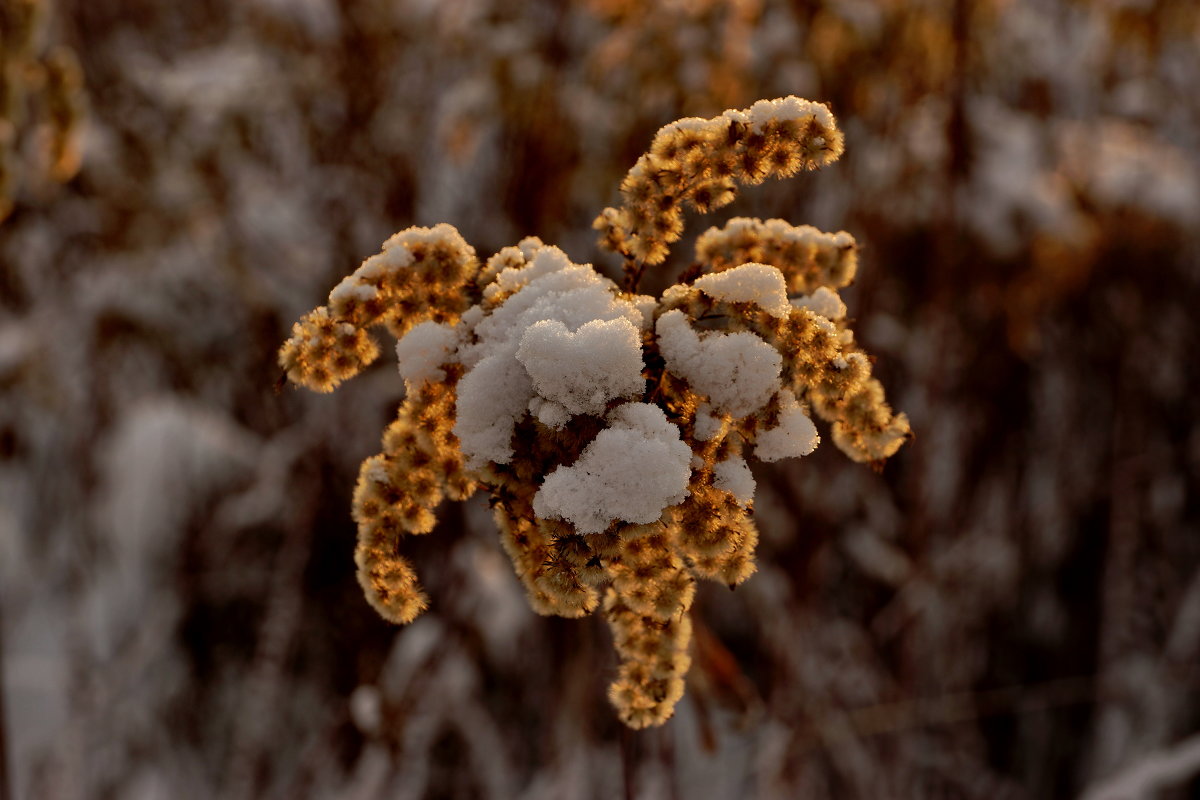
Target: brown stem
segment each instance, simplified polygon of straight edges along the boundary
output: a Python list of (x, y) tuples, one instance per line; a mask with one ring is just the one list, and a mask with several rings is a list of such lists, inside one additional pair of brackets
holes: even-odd
[(638, 285), (645, 271), (645, 263), (627, 259), (624, 267), (625, 279), (624, 290), (632, 294), (636, 294)]

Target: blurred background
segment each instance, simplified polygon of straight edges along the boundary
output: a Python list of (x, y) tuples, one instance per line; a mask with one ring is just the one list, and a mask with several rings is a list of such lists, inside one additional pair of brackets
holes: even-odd
[[(817, 798), (1200, 798), (1200, 325), (1200, 5), (1192, 0), (670, 0), (542, 0), (0, 0), (0, 675), (0, 798)], [(662, 730), (625, 732), (603, 695), (616, 661), (602, 621), (542, 619), (530, 611), (481, 500), (441, 508), (439, 529), (409, 544), (433, 608), (405, 630), (383, 623), (364, 601), (354, 578), (350, 489), (404, 393), (389, 358), (329, 397), (278, 387), (275, 353), (294, 321), (393, 232), (414, 224), (454, 223), (482, 257), (531, 234), (617, 273), (595, 246), (590, 224), (660, 125), (791, 93), (830, 104), (846, 133), (846, 156), (826, 170), (751, 190), (726, 211), (850, 231), (862, 245), (859, 281), (843, 295), (894, 405), (909, 414), (916, 436), (878, 475), (826, 445), (803, 461), (758, 466), (759, 573), (736, 591), (705, 585), (695, 607), (697, 636), (686, 698)], [(724, 218), (690, 219), (688, 238)], [(644, 285), (659, 291), (676, 272), (668, 268)]]

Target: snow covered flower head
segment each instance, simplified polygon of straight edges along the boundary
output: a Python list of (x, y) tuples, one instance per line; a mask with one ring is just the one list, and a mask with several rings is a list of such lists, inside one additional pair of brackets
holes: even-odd
[(369, 601), (386, 619), (407, 624), (428, 605), (411, 566), (398, 552), (403, 535), (430, 533), (442, 498), (464, 499), (478, 489), (489, 491), (502, 542), (536, 612), (576, 618), (602, 608), (622, 663), (608, 693), (624, 723), (635, 728), (664, 723), (682, 694), (691, 634), (689, 611), (698, 577), (736, 586), (752, 574), (758, 534), (751, 515), (755, 485), (745, 457), (769, 461), (808, 455), (820, 441), (810, 413), (830, 424), (834, 443), (856, 461), (879, 462), (893, 454), (909, 435), (907, 419), (889, 409), (866, 355), (855, 345), (837, 290), (854, 280), (855, 242), (849, 235), (738, 217), (698, 238), (695, 264), (660, 299), (635, 293), (644, 267), (662, 262), (681, 233), (684, 205), (702, 212), (731, 202), (738, 186), (823, 165), (840, 155), (842, 138), (827, 107), (789, 96), (708, 120), (685, 119), (662, 128), (622, 184), (623, 205), (600, 214), (601, 245), (624, 256), (624, 288), (534, 237), (503, 249), (482, 265), (454, 227), (412, 228), (395, 235), (331, 292), (329, 302), (298, 321), (279, 358), (291, 381), (328, 392), (379, 355), (365, 328), (383, 323), (393, 335), (407, 398), (383, 438), (383, 452), (363, 463), (354, 497), (359, 578)]

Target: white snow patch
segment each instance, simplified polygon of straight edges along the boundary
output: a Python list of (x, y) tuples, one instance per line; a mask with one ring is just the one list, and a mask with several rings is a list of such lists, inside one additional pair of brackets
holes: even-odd
[(757, 458), (765, 462), (774, 462), (784, 458), (804, 456), (814, 451), (821, 439), (813, 422), (805, 413), (791, 390), (785, 389), (780, 392), (781, 413), (778, 426), (758, 433), (754, 453)]
[(826, 128), (833, 128), (834, 119), (827, 106), (793, 96), (768, 100), (759, 100), (750, 107), (747, 114), (748, 120), (755, 132), (760, 132), (767, 123), (774, 120), (797, 120), (809, 117), (815, 117), (819, 124)]
[(812, 294), (799, 297), (791, 300), (791, 306), (797, 308), (805, 308), (813, 313), (824, 317), (830, 320), (839, 320), (845, 317), (847, 308), (837, 292), (827, 287), (822, 286), (816, 289)]
[(477, 467), (489, 461), (508, 463), (512, 457), (511, 439), (516, 422), (524, 413), (533, 392), (532, 383), (525, 368), (515, 359), (515, 345), (484, 358), (465, 374), (458, 386), (457, 413), (454, 431), (470, 467)]
[(551, 273), (568, 269), (574, 266), (562, 250), (553, 246), (544, 246), (534, 252), (528, 263), (517, 267), (509, 267), (501, 271), (493, 283), (485, 289), (484, 297), (489, 298), (499, 293), (517, 291), (538, 278)]
[(350, 275), (342, 279), (329, 294), (329, 301), (331, 306), (337, 307), (351, 300), (361, 303), (374, 299), (378, 296), (378, 290), (370, 284), (360, 283), (358, 275)]
[(641, 373), (643, 366), (640, 336), (637, 328), (625, 317), (609, 320), (591, 320), (572, 333), (562, 322), (553, 319), (540, 321), (525, 329), (516, 356), (528, 372), (538, 395), (563, 407), (569, 415), (602, 413), (610, 400), (642, 394), (646, 386)]
[(750, 504), (754, 496), (756, 484), (749, 467), (742, 456), (734, 456), (715, 464), (713, 470), (714, 478), (713, 485), (717, 488), (728, 492), (733, 495), (741, 506), (746, 507)]
[(669, 371), (686, 380), (696, 392), (707, 395), (714, 408), (741, 417), (756, 411), (780, 389), (782, 358), (776, 350), (755, 334), (743, 331), (731, 333), (710, 333), (702, 340), (680, 310), (672, 310), (661, 316), (656, 327), (660, 350)]
[(611, 427), (601, 431), (573, 465), (559, 467), (548, 474), (533, 500), (533, 510), (538, 517), (568, 519), (580, 533), (600, 533), (616, 520), (644, 524), (657, 520), (666, 508), (680, 502), (686, 497), (691, 468), (692, 450), (680, 440), (678, 428), (670, 423), (661, 408), (644, 403), (628, 403), (617, 408), (609, 416)]
[(446, 379), (445, 371), (439, 367), (451, 360), (458, 341), (458, 333), (454, 325), (426, 321), (415, 326), (396, 342), (396, 350), (399, 371), (409, 391), (413, 391), (425, 381), (441, 381)]
[(787, 296), (786, 280), (780, 270), (773, 266), (755, 263), (747, 263), (718, 273), (708, 274), (696, 279), (693, 285), (713, 298), (730, 302), (754, 303), (773, 316), (782, 318), (787, 317), (791, 309)]
[(640, 330), (647, 330), (651, 327), (654, 312), (658, 306), (658, 300), (652, 296), (646, 295), (634, 295), (630, 301), (642, 314), (642, 324), (638, 326)]
[(555, 429), (560, 429), (570, 420), (571, 414), (561, 404), (548, 400), (536, 395), (529, 403), (529, 410), (542, 424)]
[[(477, 467), (488, 461), (507, 464), (514, 454), (510, 441), (516, 423), (530, 410), (545, 424), (559, 428), (578, 409), (603, 409), (608, 400), (642, 391), (640, 332), (648, 324), (643, 310), (617, 295), (617, 286), (587, 265), (572, 264), (558, 248), (542, 247), (532, 251), (528, 264), (503, 270), (494, 285), (513, 292), (489, 314), (471, 317), (471, 331), (476, 341), (462, 344), (457, 358), (469, 368), (459, 384), (455, 432), (470, 466)], [(616, 375), (603, 374), (587, 363), (597, 356), (587, 346), (600, 346), (607, 368), (617, 369)], [(544, 322), (554, 322), (531, 333), (525, 350), (520, 348), (530, 330)], [(635, 371), (639, 382), (636, 389), (632, 386)], [(584, 355), (577, 362), (570, 357)]]
[(409, 267), (413, 262), (412, 254), (406, 247), (389, 246), (385, 241), (383, 251), (369, 257), (363, 261), (352, 276), (366, 282), (372, 283), (381, 281), (388, 275)]

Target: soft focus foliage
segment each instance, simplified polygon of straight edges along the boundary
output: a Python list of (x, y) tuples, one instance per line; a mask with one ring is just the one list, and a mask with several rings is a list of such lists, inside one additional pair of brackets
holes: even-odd
[(79, 62), (73, 50), (61, 44), (47, 45), (46, 24), (49, 0), (9, 0), (0, 6), (0, 109), (0, 222), (12, 211), (14, 197), (22, 190), (33, 193), (44, 193), (50, 184), (64, 182), (73, 177), (79, 168), (79, 138), (85, 103)]
[[(1194, 375), (1200, 217), (1200, 105), (1194, 92), (1200, 7), (1191, 0), (922, 0), (459, 2), (284, 0), (3, 0), (5, 115), (0, 136), (8, 214), (0, 226), (0, 657), (5, 781), (18, 797), (613, 797), (803, 797), (1106, 797), (1135, 783), (1167, 797), (1194, 794), (1200, 648), (1200, 410)], [(604, 624), (534, 616), (494, 539), (492, 515), (480, 498), (444, 506), (436, 535), (405, 540), (434, 606), (399, 633), (367, 607), (354, 576), (350, 486), (407, 398), (391, 366), (372, 367), (334, 395), (271, 391), (276, 349), (296, 319), (395, 230), (450, 222), (484, 255), (534, 235), (621, 282), (622, 261), (595, 256), (592, 222), (663, 122), (793, 94), (825, 101), (843, 124), (846, 153), (834, 168), (750, 188), (711, 219), (717, 230), (735, 231), (732, 215), (853, 231), (865, 267), (839, 295), (892, 400), (920, 434), (877, 475), (824, 446), (802, 460), (753, 465), (759, 572), (733, 592), (705, 581), (697, 590), (687, 691), (667, 725), (625, 738), (603, 695), (619, 667)], [(658, 296), (688, 264), (706, 224), (682, 229), (673, 257), (645, 273), (639, 291)], [(404, 357), (416, 382), (448, 341), (429, 328)], [(801, 228), (753, 255), (712, 241), (731, 261), (773, 264), (770, 252), (810, 241)], [(9, 15), (36, 6), (40, 17), (30, 46), (10, 47)], [(77, 60), (79, 83), (46, 81), (55, 52)], [(78, 172), (50, 170), (58, 154), (77, 153)], [(722, 480), (736, 495), (747, 476), (732, 464)], [(813, 276), (851, 266), (814, 263)]]

